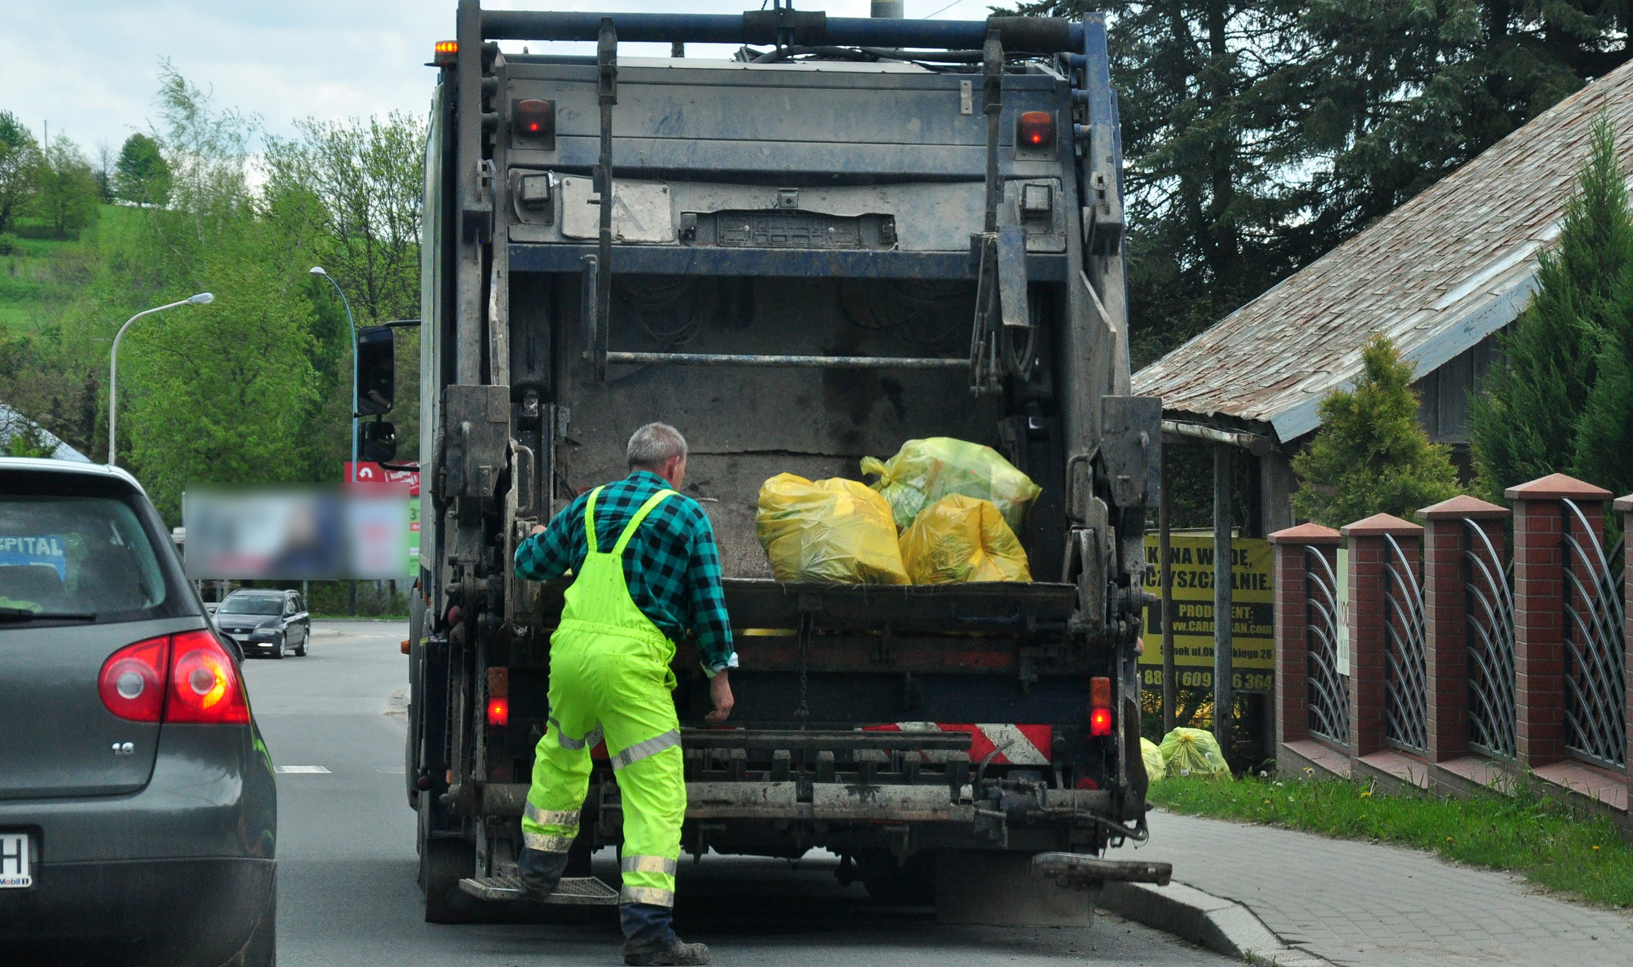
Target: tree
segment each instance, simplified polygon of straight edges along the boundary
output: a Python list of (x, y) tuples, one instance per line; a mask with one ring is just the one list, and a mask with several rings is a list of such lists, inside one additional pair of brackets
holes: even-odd
[(66, 238), (93, 222), (97, 214), (100, 195), (91, 166), (71, 139), (59, 135), (46, 150), (40, 173), (38, 189), (33, 208), (50, 225), (57, 238)]
[[(296, 123), (299, 139), (269, 139), (264, 159), (267, 176), (263, 207), (270, 220), (312, 245), (315, 256), (348, 295), (360, 326), (419, 316), (419, 248), (424, 170), (425, 125), (415, 117), (395, 112), (384, 118), (325, 123), (309, 118)], [(418, 451), (418, 330), (397, 329), (397, 403), (390, 418), (397, 424), (400, 460), (414, 459)], [(324, 343), (334, 374), (330, 397), (349, 411), (350, 377), (349, 335), (342, 314), (334, 314), (333, 337)], [(312, 289), (314, 304), (325, 317), (337, 310), (331, 286), (317, 279)]]
[(171, 187), (171, 171), (161, 152), (158, 144), (153, 138), (138, 132), (129, 136), (121, 148), (113, 179), (115, 194), (120, 198), (134, 203), (163, 205), (168, 201)]
[(106, 141), (99, 141), (96, 146), (95, 162), (93, 172), (98, 188), (100, 201), (104, 204), (111, 204), (115, 199), (114, 189), (115, 161), (112, 150)]
[[(1556, 245), (1540, 257), (1537, 292), (1513, 324), (1500, 337), (1501, 356), (1470, 405), (1470, 442), (1481, 489), (1494, 500), (1508, 487), (1556, 472), (1578, 472), (1583, 459), (1598, 469), (1627, 455), (1583, 453), (1579, 434), (1599, 377), (1601, 357), (1622, 355), (1633, 309), (1633, 223), (1627, 187), (1618, 168), (1613, 128), (1603, 116), (1594, 124), (1590, 156), (1567, 206)], [(1608, 445), (1620, 435), (1603, 425), (1606, 419), (1628, 420), (1628, 410), (1616, 415), (1611, 407), (1618, 391), (1608, 383), (1595, 402), (1593, 446)]]
[(38, 146), (29, 130), (10, 111), (0, 111), (0, 233), (10, 230), (16, 217), (25, 209), (36, 188), (38, 176), (39, 155)]
[(1312, 444), (1294, 458), (1293, 467), (1303, 484), (1293, 499), (1297, 514), (1336, 528), (1379, 512), (1406, 518), (1420, 508), (1454, 496), (1460, 491), (1448, 448), (1431, 443), (1417, 421), (1418, 398), (1411, 386), (1415, 369), (1388, 338), (1375, 335), (1363, 349), (1363, 371), (1353, 389), (1335, 391), (1318, 404), (1323, 426)]
[(1021, 11), (1074, 17), (1092, 9), (1108, 12), (1112, 81), (1118, 92), (1127, 167), (1131, 350), (1137, 368), (1174, 347), (1386, 214), (1592, 78), (1601, 76), (1633, 55), (1633, 5), (1595, 0), (1326, 0), (1039, 0)]

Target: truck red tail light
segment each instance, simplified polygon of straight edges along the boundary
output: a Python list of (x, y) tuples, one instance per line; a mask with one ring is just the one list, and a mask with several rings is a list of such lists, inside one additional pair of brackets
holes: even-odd
[(194, 631), (176, 635), (171, 642), (173, 660), (170, 672), (169, 702), (163, 720), (168, 723), (239, 724), (249, 723), (250, 717), (244, 687), (232, 660), (210, 631)]
[(504, 726), (508, 724), (509, 714), (508, 687), (508, 666), (493, 666), (486, 669), (486, 691), (488, 698), (486, 706), (486, 721), (489, 726)]
[(439, 67), (454, 67), (457, 61), (458, 41), (447, 40), (435, 42), (433, 65)]
[(530, 139), (549, 139), (553, 137), (554, 111), (552, 102), (538, 99), (526, 99), (515, 102), (512, 120), (515, 134), (520, 137)]
[(1046, 111), (1028, 111), (1020, 114), (1018, 121), (1017, 141), (1020, 146), (1028, 148), (1047, 148), (1054, 143), (1055, 135), (1054, 114)]
[(1090, 737), (1107, 737), (1113, 735), (1112, 694), (1110, 677), (1095, 677), (1091, 679), (1090, 712)]
[(164, 705), (170, 638), (162, 637), (137, 642), (119, 649), (106, 660), (99, 675), (99, 693), (104, 704), (114, 715), (127, 720), (147, 722), (160, 722)]
[(233, 661), (211, 632), (202, 630), (137, 642), (119, 649), (105, 661), (99, 679), (99, 694), (105, 706), (117, 717), (135, 721), (207, 724), (243, 724), (251, 721), (245, 690)]

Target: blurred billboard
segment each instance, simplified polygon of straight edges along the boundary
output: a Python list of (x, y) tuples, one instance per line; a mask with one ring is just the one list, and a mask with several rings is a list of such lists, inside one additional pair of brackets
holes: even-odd
[(276, 580), (401, 579), (408, 548), (409, 522), (409, 488), (402, 484), (379, 483), (351, 485), (193, 485), (184, 495), (185, 565), (189, 579)]

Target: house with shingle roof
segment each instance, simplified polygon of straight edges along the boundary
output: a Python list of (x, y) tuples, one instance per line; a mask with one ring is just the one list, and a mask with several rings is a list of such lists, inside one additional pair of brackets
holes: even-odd
[(48, 449), (50, 458), (75, 462), (91, 462), (87, 457), (13, 408), (0, 402), (0, 455), (7, 453), (15, 437), (32, 431), (37, 434), (37, 439)]
[(1266, 533), (1292, 524), (1290, 456), (1321, 426), (1316, 406), (1332, 391), (1350, 386), (1360, 372), (1362, 347), (1374, 333), (1390, 337), (1417, 369), (1421, 421), (1433, 440), (1456, 445), (1467, 444), (1467, 402), (1493, 356), (1493, 336), (1516, 318), (1536, 288), (1539, 255), (1558, 237), (1563, 213), (1589, 155), (1593, 122), (1603, 112), (1616, 128), (1619, 157), (1633, 167), (1633, 65), (1628, 63), (1565, 99), (1360, 233), (1133, 376), (1133, 393), (1163, 398), (1165, 432), (1182, 436), (1253, 443), (1260, 465), (1260, 508)]

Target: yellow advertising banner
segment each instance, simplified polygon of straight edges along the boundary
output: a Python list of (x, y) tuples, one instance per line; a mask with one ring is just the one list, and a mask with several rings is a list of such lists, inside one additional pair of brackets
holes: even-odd
[[(1231, 547), (1233, 688), (1244, 690), (1270, 689), (1274, 663), (1274, 594), (1271, 545), (1263, 539), (1233, 538)], [(1169, 539), (1173, 581), (1175, 665), (1181, 687), (1212, 688), (1214, 656), (1214, 552), (1212, 535), (1175, 534)], [(1160, 603), (1148, 606), (1144, 626), (1144, 652), (1140, 659), (1145, 686), (1161, 687), (1162, 631)], [(1149, 594), (1159, 597), (1161, 572), (1157, 534), (1146, 534), (1145, 547), (1148, 565), (1145, 587)]]

